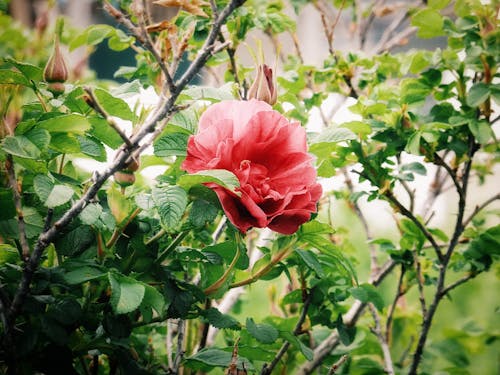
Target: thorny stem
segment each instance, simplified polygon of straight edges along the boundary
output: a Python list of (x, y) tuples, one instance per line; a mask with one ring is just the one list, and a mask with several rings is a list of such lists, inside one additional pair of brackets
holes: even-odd
[[(176, 83), (176, 90), (170, 93), (169, 97), (165, 99), (165, 92), (161, 94), (162, 100), (156, 110), (144, 123), (130, 140), (131, 146), (124, 146), (120, 148), (121, 153), (103, 172), (94, 174), (94, 182), (78, 201), (73, 204), (49, 229), (42, 232), (39, 236), (30, 257), (25, 263), (22, 277), (7, 314), (7, 324), (4, 330), (8, 333), (13, 325), (30, 290), (30, 285), (35, 272), (39, 266), (43, 252), (68, 224), (92, 201), (105, 182), (117, 171), (123, 168), (131, 153), (135, 150), (140, 149), (140, 142), (149, 134), (155, 131), (157, 124), (167, 116), (177, 111), (175, 103), (181, 91), (200, 70), (210, 57), (215, 45), (215, 41), (220, 29), (227, 18), (235, 9), (243, 4), (246, 0), (232, 0), (218, 15), (214, 21), (205, 42), (197, 56), (180, 79)], [(115, 12), (105, 2), (104, 7), (111, 10), (111, 14), (115, 17), (120, 16)], [(125, 20), (134, 29), (135, 25), (129, 20)], [(139, 41), (144, 43), (144, 39)]]
[[(187, 235), (190, 231), (184, 231), (179, 233), (167, 247), (163, 252), (158, 255), (157, 262), (160, 263), (178, 246)], [(149, 240), (148, 243), (150, 243)]]
[[(286, 341), (281, 347), (278, 353), (273, 359), (269, 365), (265, 364), (262, 369), (260, 375), (270, 375), (276, 366), (287, 351), (290, 345), (290, 341)], [(308, 309), (312, 298), (310, 293), (305, 298), (301, 314), (297, 323), (294, 329), (293, 334), (296, 336), (300, 334), (302, 330), (302, 326), (307, 316)]]

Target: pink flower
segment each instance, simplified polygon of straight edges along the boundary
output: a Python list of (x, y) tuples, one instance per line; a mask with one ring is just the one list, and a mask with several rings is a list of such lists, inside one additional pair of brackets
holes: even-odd
[(297, 231), (300, 225), (309, 220), (312, 213), (316, 212), (316, 204), (322, 193), (322, 188), (316, 181), (316, 172), (312, 164), (311, 156), (307, 153), (306, 134), (298, 122), (290, 122), (265, 102), (256, 100), (248, 101), (225, 101), (213, 105), (204, 112), (200, 119), (198, 133), (189, 139), (186, 158), (182, 165), (183, 169), (190, 173), (214, 169), (225, 169), (236, 175), (240, 184), (235, 193), (214, 183), (205, 184), (215, 191), (229, 220), (244, 234), (251, 227), (266, 227), (283, 234), (291, 234)]

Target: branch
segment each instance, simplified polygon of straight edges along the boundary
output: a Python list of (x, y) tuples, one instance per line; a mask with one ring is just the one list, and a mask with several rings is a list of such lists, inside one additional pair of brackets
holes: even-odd
[(128, 137), (116, 123), (114, 120), (106, 111), (100, 104), (95, 95), (91, 87), (85, 86), (84, 90), (88, 95), (90, 100), (86, 101), (88, 105), (92, 107), (95, 111), (99, 113), (115, 131), (121, 138), (126, 145), (131, 148), (132, 145)]
[(395, 375), (393, 362), (389, 346), (385, 335), (383, 335), (381, 327), (380, 317), (378, 313), (372, 303), (369, 303), (368, 306), (375, 323), (375, 327), (371, 328), (372, 333), (374, 333), (378, 340), (383, 353), (383, 355), (385, 366), (385, 372), (390, 375)]
[(387, 314), (386, 325), (386, 342), (390, 343), (392, 336), (392, 324), (393, 318), (397, 303), (400, 297), (404, 295), (406, 291), (402, 289), (403, 284), (405, 271), (403, 264), (401, 267), (401, 271), (397, 287), (396, 295), (389, 309)]
[[(319, 344), (314, 350), (312, 360), (303, 364), (297, 372), (297, 374), (304, 375), (311, 374), (322, 362), (339, 343), (338, 331), (333, 331), (330, 335)], [(356, 324), (367, 304), (356, 300), (349, 310), (343, 317), (344, 324), (348, 326), (352, 326)], [(389, 260), (385, 264), (381, 266), (380, 271), (375, 275), (370, 278), (369, 283), (375, 286), (379, 285), (392, 270), (396, 264), (393, 260)]]
[(451, 178), (456, 188), (457, 192), (461, 198), (463, 198), (464, 192), (461, 186), (457, 177), (456, 171), (455, 171), (436, 153), (434, 153), (434, 159), (435, 163), (439, 166), (441, 166), (447, 171)]
[(236, 253), (233, 259), (221, 277), (217, 280), (211, 285), (204, 290), (204, 294), (208, 296), (209, 295), (214, 293), (218, 291), (224, 284), (234, 268), (240, 256), (240, 252), (239, 245), (237, 245), (236, 248)]
[(465, 164), (464, 169), (461, 188), (462, 194), (459, 194), (458, 211), (454, 232), (445, 255), (440, 265), (436, 291), (432, 302), (427, 313), (423, 318), (422, 327), (408, 375), (416, 375), (423, 353), (426, 342), (431, 326), (434, 315), (440, 302), (444, 296), (443, 291), (446, 290), (444, 284), (448, 265), (454, 250), (464, 229), (463, 223), (463, 219), (466, 206), (466, 197), (473, 157), (479, 147), (476, 143), (472, 134), (469, 134), (469, 138), (468, 159)]
[(17, 215), (17, 219), (19, 234), (19, 239), (22, 253), (22, 257), (25, 262), (29, 259), (30, 253), (30, 248), (27, 237), (26, 231), (26, 227), (23, 214), (21, 196), (18, 185), (17, 179), (15, 173), (13, 160), (12, 155), (8, 154), (4, 165), (7, 171), (9, 184), (13, 193), (14, 202)]
[(248, 278), (234, 283), (230, 284), (229, 288), (234, 288), (251, 284), (255, 282), (272, 270), (273, 267), (282, 260), (286, 258), (290, 253), (292, 249), (292, 246), (290, 246), (279, 252), (272, 258), (269, 263), (254, 274)]
[(336, 362), (332, 365), (327, 374), (328, 375), (334, 375), (340, 366), (346, 362), (348, 358), (348, 355), (345, 354)]
[(427, 312), (426, 302), (424, 294), (424, 281), (422, 273), (421, 266), (420, 262), (418, 258), (418, 253), (415, 249), (412, 253), (413, 253), (414, 266), (415, 268), (417, 283), (419, 294), (419, 300), (421, 305), (422, 315), (423, 316), (425, 316)]
[(470, 280), (476, 277), (480, 272), (471, 272), (446, 287), (444, 287), (440, 294), (442, 299), (445, 296), (451, 291), (457, 287)]
[(173, 362), (173, 366), (170, 373), (174, 374), (178, 374), (182, 359), (184, 355), (183, 345), (184, 339), (184, 334), (185, 324), (184, 320), (180, 319), (179, 319), (178, 323), (177, 344), (177, 351)]
[(465, 219), (463, 223), (463, 227), (465, 228), (480, 211), (496, 200), (500, 200), (500, 193), (497, 193), (497, 194), (491, 197), (481, 204), (475, 207), (474, 211)]
[[(269, 365), (265, 364), (264, 365), (260, 374), (263, 375), (270, 375), (276, 366), (283, 356), (287, 351), (290, 345), (290, 341), (286, 341), (282, 346), (277, 354)], [(294, 329), (293, 334), (296, 336), (300, 334), (302, 330), (302, 326), (307, 316), (308, 309), (312, 298), (310, 294), (308, 294), (305, 299), (302, 311), (298, 321)]]
[(415, 216), (415, 215), (408, 210), (394, 195), (391, 190), (387, 190), (384, 194), (385, 197), (398, 208), (399, 212), (411, 220), (417, 226), (427, 239), (432, 245), (440, 261), (443, 261), (443, 255), (440, 247), (432, 235), (425, 227)]

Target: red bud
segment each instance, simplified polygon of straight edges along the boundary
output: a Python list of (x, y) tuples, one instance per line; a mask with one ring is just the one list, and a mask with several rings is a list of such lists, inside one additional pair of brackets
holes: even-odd
[(65, 61), (60, 49), (59, 41), (59, 37), (57, 34), (54, 41), (54, 45), (52, 53), (45, 67), (44, 72), (44, 78), (46, 82), (50, 83), (57, 82), (61, 83), (65, 82), (68, 78), (68, 72)]
[(274, 80), (272, 69), (265, 64), (263, 64), (258, 66), (257, 70), (257, 74), (255, 80), (250, 88), (248, 92), (248, 99), (256, 99), (267, 102), (268, 104), (273, 105), (277, 102), (277, 95), (276, 84)]

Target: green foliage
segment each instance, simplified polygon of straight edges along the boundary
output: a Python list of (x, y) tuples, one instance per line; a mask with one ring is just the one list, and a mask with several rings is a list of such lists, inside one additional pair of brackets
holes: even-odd
[[(8, 2), (0, 2), (0, 144), (0, 372), (153, 374), (188, 372), (236, 373), (229, 365), (250, 373), (328, 373), (330, 369), (346, 374), (405, 373), (487, 373), (494, 371), (499, 339), (496, 305), (491, 294), (497, 284), (500, 235), (497, 210), (491, 207), (499, 198), (498, 191), (482, 198), (475, 190), (497, 172), (500, 39), (497, 2), (430, 0), (425, 5), (401, 4), (411, 20), (403, 19), (418, 38), (440, 38), (441, 48), (394, 53), (388, 39), (375, 51), (341, 53), (333, 42), (341, 28), (336, 11), (351, 18), (362, 47), (375, 19), (395, 13), (395, 8), (333, 0), (334, 13), (321, 2), (248, 0), (220, 22), (210, 17), (221, 15), (229, 1), (218, 0), (211, 4), (193, 1), (162, 23), (150, 24), (133, 1), (117, 1), (111, 11), (128, 31), (108, 25), (93, 25), (84, 30), (28, 30), (5, 13)], [(190, 174), (181, 169), (191, 136), (197, 132), (199, 118), (212, 102), (244, 98), (254, 74), (249, 66), (243, 66), (242, 49), (249, 49), (254, 35), (263, 35), (276, 45), (288, 36), (300, 46), (278, 52), (278, 101), (273, 107), (304, 126), (319, 113), (320, 119), (307, 139), (319, 178), (328, 186), (331, 177), (336, 189), (325, 188), (317, 213), (294, 234), (284, 237), (253, 229), (244, 236), (228, 221), (213, 189), (214, 185), (241, 196), (239, 177), (227, 170), (208, 170)], [(61, 33), (61, 42), (71, 50), (81, 47), (91, 50), (102, 43), (117, 51), (132, 48), (137, 66), (121, 67), (114, 75), (130, 81), (122, 84), (100, 81), (87, 74), (64, 83), (64, 92), (55, 99), (42, 75), (55, 32)], [(324, 30), (326, 58), (318, 64), (306, 64), (300, 50), (302, 28), (293, 17), (314, 10)], [(146, 89), (158, 93), (158, 102), (152, 108), (129, 102)], [(221, 85), (183, 85), (202, 72), (214, 73)], [(354, 117), (333, 121), (336, 109), (329, 111), (332, 99)], [(451, 191), (445, 208), (433, 205), (444, 192)], [(153, 181), (147, 174), (149, 167), (163, 168)], [(258, 63), (266, 62), (260, 51), (251, 51)], [(465, 316), (467, 298), (476, 309)], [(125, 120), (132, 131), (116, 131)], [(139, 155), (151, 144), (154, 155)], [(120, 172), (130, 179), (119, 185)], [(448, 216), (445, 223), (433, 216)], [(372, 205), (377, 215), (368, 216)]]

